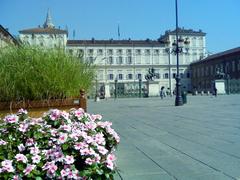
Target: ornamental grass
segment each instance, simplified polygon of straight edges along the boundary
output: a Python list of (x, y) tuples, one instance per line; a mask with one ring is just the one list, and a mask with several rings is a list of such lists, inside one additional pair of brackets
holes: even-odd
[(0, 84), (0, 101), (17, 101), (38, 100), (61, 99), (69, 97), (79, 96), (79, 90), (84, 89), (87, 91), (91, 89), (93, 80), (95, 76), (95, 67), (89, 63), (83, 61), (82, 57), (75, 57), (67, 53), (62, 49), (44, 49), (39, 47), (25, 46), (10, 46), (5, 48), (0, 49), (0, 75), (1, 79)]

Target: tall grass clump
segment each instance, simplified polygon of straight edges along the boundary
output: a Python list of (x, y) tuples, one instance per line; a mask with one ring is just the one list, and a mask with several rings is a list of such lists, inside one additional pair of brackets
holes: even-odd
[(92, 87), (92, 83), (95, 76), (95, 68), (90, 64), (83, 61), (83, 60), (66, 53), (63, 49), (45, 49), (37, 47), (27, 46), (21, 46), (17, 47), (9, 47), (0, 49), (0, 101), (16, 101), (37, 100), (62, 99), (68, 97), (79, 96), (79, 89), (84, 89), (87, 91)]

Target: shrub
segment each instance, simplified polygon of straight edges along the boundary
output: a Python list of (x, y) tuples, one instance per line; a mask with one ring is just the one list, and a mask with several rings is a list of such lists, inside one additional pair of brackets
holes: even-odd
[(79, 90), (84, 88), (87, 92), (92, 87), (92, 83), (95, 76), (95, 68), (90, 64), (85, 62), (80, 58), (75, 57), (68, 54), (62, 49), (45, 49), (37, 47), (27, 46), (22, 46), (18, 47), (7, 47), (0, 50), (0, 75), (1, 79), (0, 84), (0, 101), (12, 101), (52, 99), (61, 99), (66, 97), (79, 96)]
[(72, 109), (68, 112), (53, 109), (46, 113), (40, 118), (31, 118), (27, 116), (27, 111), (20, 109), (17, 114), (7, 115), (2, 121), (0, 128), (0, 179), (24, 179), (28, 178), (43, 179), (113, 179), (113, 175), (116, 169), (115, 162), (115, 157), (113, 153), (120, 139), (117, 133), (111, 127), (112, 123), (101, 121), (102, 115), (97, 115), (85, 113), (82, 109)]

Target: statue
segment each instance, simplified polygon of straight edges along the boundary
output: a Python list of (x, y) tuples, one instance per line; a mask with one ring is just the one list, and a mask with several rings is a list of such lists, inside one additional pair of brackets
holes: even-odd
[(153, 68), (149, 68), (148, 73), (149, 74), (145, 75), (145, 79), (149, 81), (153, 81), (156, 76), (155, 69), (152, 67)]
[(223, 71), (219, 68), (216, 68), (216, 72), (215, 77), (217, 79), (224, 79), (226, 75), (224, 74), (226, 73), (222, 72)]

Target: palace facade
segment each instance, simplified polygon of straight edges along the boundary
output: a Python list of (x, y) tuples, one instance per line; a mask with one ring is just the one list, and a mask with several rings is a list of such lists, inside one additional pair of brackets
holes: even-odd
[[(175, 89), (176, 65), (176, 56), (174, 52), (174, 47), (172, 44), (176, 41), (175, 30), (172, 31), (168, 30), (159, 38), (155, 40), (148, 39), (144, 40), (134, 40), (130, 39), (122, 40), (116, 40), (112, 39), (106, 40), (98, 40), (94, 39), (86, 40), (69, 40), (67, 36), (68, 32), (66, 30), (56, 29), (53, 24), (51, 18), (49, 11), (43, 27), (21, 30), (19, 36), (22, 41), (31, 45), (35, 45), (54, 48), (59, 46), (64, 48), (71, 54), (84, 58), (84, 60), (97, 66), (97, 70), (96, 85), (97, 91), (104, 91), (106, 97), (113, 96), (117, 82), (117, 93), (122, 95), (134, 92), (138, 92), (139, 88), (146, 88), (147, 84), (145, 77), (148, 73), (149, 68), (153, 68), (155, 72), (154, 83), (158, 85), (159, 90), (163, 86), (171, 92)], [(190, 43), (182, 49), (184, 50), (179, 56), (181, 84), (190, 92), (192, 88), (191, 82), (190, 63), (197, 61), (206, 55), (206, 34), (200, 30), (198, 32), (191, 29), (178, 28), (178, 33), (181, 40), (186, 40)]]

